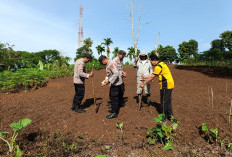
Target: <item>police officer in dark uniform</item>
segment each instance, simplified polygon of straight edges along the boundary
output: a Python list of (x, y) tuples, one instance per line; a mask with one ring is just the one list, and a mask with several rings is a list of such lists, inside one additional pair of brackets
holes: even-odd
[(108, 84), (110, 84), (110, 98), (112, 109), (110, 112), (112, 113), (108, 115), (105, 117), (108, 119), (117, 118), (118, 116), (120, 105), (120, 98), (123, 92), (122, 87), (121, 89), (122, 82), (123, 84), (122, 78), (120, 75), (120, 73), (117, 64), (112, 60), (103, 55), (99, 57), (99, 62), (104, 65), (106, 65), (107, 79), (104, 80), (102, 86), (104, 86)]
[(79, 59), (75, 62), (74, 73), (74, 80), (75, 94), (73, 100), (73, 104), (71, 108), (73, 110), (79, 113), (82, 113), (86, 111), (82, 109), (80, 107), (82, 101), (84, 97), (85, 91), (85, 79), (88, 79), (89, 77), (93, 77), (93, 72), (89, 73), (85, 73), (85, 63), (89, 62), (91, 59), (91, 55), (87, 53), (83, 57)]

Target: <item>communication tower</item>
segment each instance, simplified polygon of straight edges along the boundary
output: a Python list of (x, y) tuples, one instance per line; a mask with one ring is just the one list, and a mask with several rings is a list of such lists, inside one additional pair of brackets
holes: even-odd
[(82, 22), (83, 14), (83, 7), (81, 4), (79, 7), (79, 24), (78, 39), (78, 48), (82, 47), (83, 45), (83, 26)]

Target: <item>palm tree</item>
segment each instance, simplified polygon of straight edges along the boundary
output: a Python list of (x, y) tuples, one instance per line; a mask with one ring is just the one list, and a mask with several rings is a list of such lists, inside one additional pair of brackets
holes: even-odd
[(114, 51), (113, 52), (113, 58), (114, 58), (118, 55), (120, 50), (119, 51), (119, 47), (115, 47)]
[(87, 51), (87, 53), (90, 53), (90, 47), (92, 46), (93, 42), (91, 39), (92, 38), (88, 38), (84, 40), (84, 45)]
[[(127, 58), (128, 56), (131, 62), (133, 58), (134, 60), (135, 58), (135, 51), (134, 47), (129, 47), (128, 49)], [(139, 56), (140, 52), (139, 48), (138, 50), (137, 48), (137, 56)]]
[(102, 55), (102, 52), (105, 51), (105, 47), (101, 45), (99, 45), (96, 47), (98, 54), (98, 55)]
[(111, 39), (112, 38), (105, 38), (104, 41), (105, 42), (101, 44), (104, 44), (107, 48), (107, 57), (109, 57), (110, 51), (109, 45), (114, 43), (113, 42)]
[(128, 49), (127, 58), (128, 56), (131, 62), (134, 57), (135, 51), (134, 47), (129, 47)]

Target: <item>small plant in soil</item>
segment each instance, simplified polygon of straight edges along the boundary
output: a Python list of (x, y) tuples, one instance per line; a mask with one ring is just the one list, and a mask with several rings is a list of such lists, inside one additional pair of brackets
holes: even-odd
[(23, 128), (30, 124), (32, 121), (31, 119), (27, 118), (23, 119), (18, 121), (20, 122), (16, 123), (11, 123), (10, 126), (13, 130), (13, 134), (10, 140), (8, 140), (5, 138), (3, 137), (9, 134), (9, 132), (0, 132), (0, 139), (2, 140), (7, 144), (9, 149), (9, 153), (13, 153), (15, 150), (15, 155), (16, 157), (20, 157), (22, 154), (20, 149), (18, 145), (15, 146), (17, 135), (18, 137), (18, 134), (22, 129)]
[(219, 137), (218, 136), (218, 129), (217, 128), (213, 129), (208, 129), (207, 124), (208, 123), (202, 123), (201, 129), (201, 133), (205, 136), (204, 137), (208, 143), (212, 143), (216, 141), (216, 143)]
[(95, 157), (106, 157), (106, 155), (98, 155)]
[(71, 144), (65, 144), (67, 143), (63, 142), (63, 147), (66, 153), (67, 152), (72, 152), (76, 153), (80, 150), (79, 149), (76, 143), (74, 143), (70, 145)]
[(228, 139), (223, 139), (220, 143), (222, 148), (224, 144), (226, 144), (226, 148), (232, 150), (232, 144)]
[(159, 114), (157, 118), (156, 116), (154, 119), (156, 123), (159, 123), (155, 127), (150, 130), (147, 131), (148, 137), (148, 143), (152, 145), (156, 143), (159, 143), (163, 145), (162, 149), (165, 150), (173, 150), (173, 145), (172, 140), (173, 142), (172, 136), (173, 130), (175, 130), (178, 126), (178, 120), (176, 120), (173, 116), (171, 122), (173, 123), (169, 126), (165, 124), (167, 123), (163, 123), (165, 119), (165, 115), (163, 114)]
[(117, 129), (118, 128), (119, 128), (121, 132), (121, 138), (123, 143), (125, 144), (124, 139), (123, 133), (123, 129), (124, 123), (122, 122), (116, 122)]
[(111, 148), (111, 146), (107, 145), (105, 147), (106, 150), (110, 150)]

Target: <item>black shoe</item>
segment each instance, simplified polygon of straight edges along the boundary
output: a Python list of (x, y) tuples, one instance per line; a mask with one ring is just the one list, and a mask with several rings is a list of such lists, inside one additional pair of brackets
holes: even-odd
[(73, 104), (71, 108), (71, 110), (75, 110), (76, 108), (77, 107)]
[(108, 110), (109, 113), (114, 113), (114, 111), (112, 110)]
[(85, 110), (78, 108), (80, 109), (75, 109), (75, 112), (82, 113), (87, 112)]
[(118, 114), (117, 113), (113, 113), (111, 114), (106, 116), (107, 119), (117, 118), (118, 116)]

